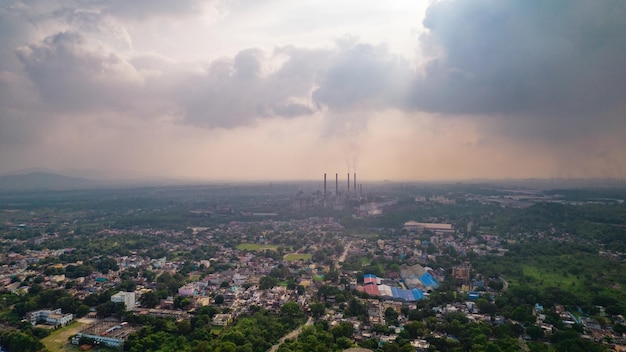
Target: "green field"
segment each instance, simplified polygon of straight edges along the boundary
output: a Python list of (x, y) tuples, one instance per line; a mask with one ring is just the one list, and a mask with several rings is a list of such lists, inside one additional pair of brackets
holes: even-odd
[(243, 243), (238, 245), (235, 247), (239, 250), (247, 251), (270, 250), (277, 250), (278, 246), (280, 245), (261, 244), (247, 243)]
[(287, 261), (294, 261), (301, 260), (305, 261), (311, 259), (312, 255), (310, 254), (304, 254), (293, 253), (285, 255), (284, 259)]
[(550, 271), (546, 269), (548, 268), (529, 265), (523, 265), (523, 271), (524, 275), (533, 278), (538, 283), (542, 286), (546, 287), (551, 286), (563, 288), (570, 288), (583, 283), (579, 283), (577, 278), (573, 275), (568, 275), (563, 273), (559, 270)]
[(76, 321), (75, 321), (70, 324), (62, 328), (52, 331), (50, 335), (42, 339), (41, 341), (47, 350), (51, 352), (61, 352), (66, 351), (71, 344), (68, 340), (69, 337), (76, 334), (84, 328), (84, 324)]

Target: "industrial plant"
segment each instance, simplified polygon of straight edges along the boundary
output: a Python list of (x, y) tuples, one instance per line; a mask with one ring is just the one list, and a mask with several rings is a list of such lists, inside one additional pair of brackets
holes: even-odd
[(364, 217), (382, 215), (384, 209), (393, 206), (397, 204), (397, 199), (388, 198), (383, 196), (371, 193), (363, 194), (363, 183), (357, 184), (357, 174), (353, 172), (352, 179), (350, 173), (347, 173), (346, 183), (346, 187), (340, 187), (340, 183), (339, 174), (335, 172), (335, 183), (334, 192), (329, 190), (328, 183), (327, 174), (323, 173), (323, 190), (317, 190), (311, 194), (307, 194), (303, 191), (299, 191), (292, 200), (292, 209), (296, 210), (323, 209), (329, 209), (338, 211), (349, 210), (353, 212), (355, 216)]

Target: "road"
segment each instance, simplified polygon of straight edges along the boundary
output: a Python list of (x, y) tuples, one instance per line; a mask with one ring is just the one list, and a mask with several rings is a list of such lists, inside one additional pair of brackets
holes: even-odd
[[(304, 325), (297, 328), (281, 338), (275, 345), (273, 345), (269, 352), (276, 352), (280, 346), (285, 341), (289, 339), (295, 339), (302, 331), (303, 326), (309, 326), (313, 324), (313, 319), (311, 316)], [(345, 261), (349, 250), (353, 242), (349, 242), (341, 256), (339, 257), (335, 263), (335, 268), (340, 269), (341, 263)]]
[(503, 291), (506, 291), (507, 290), (509, 285), (508, 281), (507, 281), (501, 276), (499, 276), (499, 278), (503, 283)]
[(338, 269), (340, 268), (340, 264), (345, 261), (346, 258), (349, 250), (352, 244), (352, 242), (349, 242), (345, 248), (343, 253), (342, 254), (335, 263), (335, 268)]
[(268, 351), (272, 352), (276, 352), (280, 346), (285, 341), (289, 339), (295, 339), (302, 331), (303, 326), (309, 326), (313, 324), (313, 319), (311, 316), (304, 325), (297, 328), (281, 338), (276, 344), (272, 346), (272, 348)]

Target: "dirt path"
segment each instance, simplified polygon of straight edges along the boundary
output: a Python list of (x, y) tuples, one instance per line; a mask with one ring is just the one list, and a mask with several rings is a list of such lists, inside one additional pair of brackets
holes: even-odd
[(281, 338), (269, 351), (272, 352), (276, 352), (282, 343), (288, 339), (295, 339), (302, 331), (303, 326), (309, 326), (313, 324), (313, 320), (311, 316), (304, 325), (297, 328)]

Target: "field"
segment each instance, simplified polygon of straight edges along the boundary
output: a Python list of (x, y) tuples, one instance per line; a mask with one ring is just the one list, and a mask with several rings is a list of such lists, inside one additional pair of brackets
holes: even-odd
[(235, 247), (239, 250), (249, 251), (266, 250), (277, 250), (278, 246), (280, 245), (261, 244), (247, 243), (243, 243), (238, 245)]
[(563, 288), (570, 288), (574, 287), (577, 283), (581, 284), (577, 278), (573, 275), (569, 275), (560, 271), (554, 270), (550, 271), (546, 268), (530, 265), (523, 265), (523, 271), (524, 275), (532, 278), (543, 287), (552, 286)]
[(86, 326), (82, 322), (75, 321), (70, 324), (62, 328), (55, 330), (48, 336), (41, 340), (41, 341), (49, 352), (59, 352), (68, 351), (68, 346), (72, 346), (68, 340), (69, 337), (76, 334), (82, 330)]
[(284, 260), (289, 261), (294, 261), (301, 260), (305, 261), (309, 259), (311, 259), (312, 255), (310, 254), (304, 254), (293, 253), (285, 255)]

